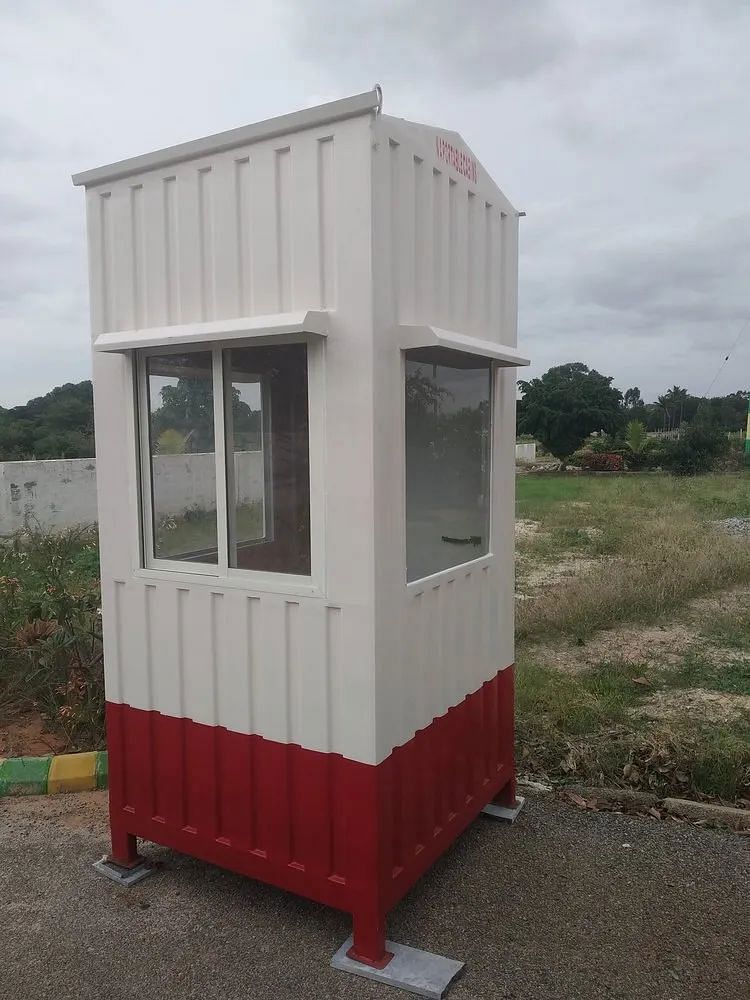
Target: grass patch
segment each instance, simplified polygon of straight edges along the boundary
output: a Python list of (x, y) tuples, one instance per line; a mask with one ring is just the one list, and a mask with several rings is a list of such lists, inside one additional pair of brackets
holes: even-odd
[[(517, 604), (517, 721), (518, 753), (521, 768), (556, 780), (644, 788), (662, 794), (718, 796), (727, 799), (750, 795), (750, 719), (741, 712), (731, 721), (716, 723), (694, 717), (659, 719), (638, 714), (638, 706), (660, 689), (702, 689), (734, 695), (750, 695), (750, 662), (741, 654), (750, 651), (750, 611), (706, 620), (696, 643), (709, 648), (690, 651), (676, 667), (646, 669), (643, 665), (606, 662), (571, 673), (540, 662), (530, 644), (556, 637), (582, 643), (601, 630), (631, 622), (636, 630), (639, 624), (667, 623), (693, 598), (750, 583), (750, 545), (746, 539), (718, 532), (712, 522), (724, 517), (750, 517), (750, 476), (709, 476), (684, 479), (658, 475), (589, 477), (550, 474), (520, 477), (517, 482), (518, 517), (539, 522), (539, 531), (518, 538), (520, 590), (528, 573), (544, 578), (544, 568), (576, 559), (594, 560), (593, 566), (581, 562), (576, 575), (565, 579), (550, 572), (551, 585), (539, 588)], [(651, 685), (634, 683), (646, 673)], [(712, 655), (711, 647), (722, 647), (722, 656)]]
[(658, 680), (661, 687), (675, 689), (701, 688), (724, 693), (750, 696), (750, 659), (739, 658), (735, 660), (730, 660), (719, 665), (706, 656), (698, 653), (688, 653), (679, 668), (660, 672)]
[(750, 794), (750, 721), (744, 719), (720, 725), (710, 724), (655, 722), (638, 718), (632, 711), (653, 691), (633, 683), (643, 670), (639, 666), (604, 663), (586, 674), (569, 675), (538, 663), (521, 659), (517, 669), (517, 743), (520, 768), (558, 782), (580, 782), (586, 784), (647, 789), (661, 795), (707, 795), (730, 800)]
[(635, 517), (629, 512), (610, 511), (606, 549), (619, 557), (616, 561), (602, 564), (558, 587), (550, 588), (534, 598), (524, 601), (517, 610), (517, 637), (522, 640), (558, 633), (583, 638), (598, 630), (625, 621), (654, 622), (696, 596), (750, 581), (750, 546), (744, 538), (733, 537), (714, 530), (684, 503), (675, 502), (672, 508)]
[(716, 617), (705, 626), (701, 633), (703, 637), (722, 647), (744, 651), (750, 651), (750, 610), (736, 615), (725, 614)]
[(579, 675), (567, 674), (533, 660), (520, 659), (517, 671), (516, 702), (518, 715), (525, 719), (542, 718), (568, 735), (587, 735), (597, 728), (626, 722), (629, 718), (629, 710), (634, 707), (642, 696), (632, 679), (639, 674), (639, 669), (605, 663), (595, 670)]

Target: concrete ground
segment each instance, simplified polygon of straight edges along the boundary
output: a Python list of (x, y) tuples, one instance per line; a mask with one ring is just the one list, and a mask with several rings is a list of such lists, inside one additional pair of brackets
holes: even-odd
[[(565, 804), (539, 799), (530, 802), (513, 828), (481, 817), (393, 912), (388, 931), (395, 940), (466, 961), (466, 971), (450, 992), (451, 999), (575, 1000), (582, 998), (747, 1000), (750, 990), (750, 839), (699, 828), (615, 815), (585, 813)], [(101, 879), (90, 866), (107, 848), (105, 794), (91, 794), (0, 800), (0, 997), (10, 1000), (199, 1000), (263, 1000), (269, 998), (387, 998), (399, 995), (385, 987), (330, 970), (329, 959), (350, 931), (347, 916), (147, 844), (144, 853), (163, 864), (156, 875), (128, 891)]]

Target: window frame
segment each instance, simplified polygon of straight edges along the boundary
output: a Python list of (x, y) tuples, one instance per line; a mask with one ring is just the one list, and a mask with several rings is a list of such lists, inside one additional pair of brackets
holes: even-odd
[[(402, 512), (402, 580), (407, 593), (421, 593), (428, 587), (454, 578), (461, 572), (486, 565), (493, 560), (496, 524), (495, 507), (498, 488), (496, 452), (499, 440), (495, 417), (500, 412), (498, 395), (499, 391), (498, 373), (503, 367), (496, 359), (485, 355), (477, 355), (489, 363), (489, 434), (487, 452), (489, 466), (487, 476), (489, 490), (488, 509), (488, 546), (486, 552), (432, 573), (412, 580), (408, 580), (407, 543), (407, 507), (406, 442), (407, 419), (406, 412), (406, 382), (408, 353), (416, 348), (402, 346), (400, 352), (401, 420), (402, 488), (401, 504)], [(455, 348), (445, 348), (458, 354), (467, 353)]]
[[(197, 582), (260, 591), (307, 595), (324, 593), (323, 481), (324, 431), (323, 387), (324, 345), (318, 337), (301, 334), (284, 336), (256, 337), (245, 340), (230, 339), (198, 344), (174, 344), (144, 348), (133, 352), (135, 392), (139, 515), (139, 575), (186, 583)], [(225, 380), (225, 352), (231, 348), (272, 346), (299, 342), (306, 346), (307, 364), (309, 470), (310, 480), (310, 576), (230, 567), (230, 542), (228, 500), (228, 480), (225, 413), (229, 385)], [(218, 562), (214, 564), (160, 558), (154, 555), (154, 528), (147, 362), (148, 357), (187, 354), (209, 352), (212, 357), (212, 371)], [(272, 489), (268, 474), (271, 457), (265, 441), (268, 427), (264, 421), (264, 488), (266, 501)], [(269, 514), (267, 509), (263, 514), (267, 526)]]
[[(272, 471), (272, 437), (269, 380), (267, 374), (257, 378), (255, 384), (260, 385), (261, 403), (261, 424), (260, 435), (263, 458), (263, 534), (256, 539), (246, 540), (242, 545), (255, 545), (273, 541), (274, 518), (273, 513), (274, 489)], [(232, 435), (232, 450), (234, 451), (233, 427), (229, 402), (231, 397), (231, 366), (228, 362), (228, 353), (234, 348), (229, 348), (222, 352), (224, 399), (225, 449), (230, 431)], [(232, 562), (237, 563), (236, 508), (234, 522), (228, 518), (228, 549), (230, 568)], [(229, 507), (228, 498), (235, 488), (234, 463), (226, 462), (227, 495), (227, 515), (229, 515)]]

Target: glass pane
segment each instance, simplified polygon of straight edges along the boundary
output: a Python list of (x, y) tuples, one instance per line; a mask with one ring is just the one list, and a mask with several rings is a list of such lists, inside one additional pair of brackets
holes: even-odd
[(218, 563), (214, 418), (213, 404), (212, 356), (210, 352), (196, 352), (184, 355), (169, 355), (147, 358), (150, 457), (152, 489), (153, 551), (156, 558), (213, 564)]
[(407, 581), (413, 581), (471, 560), (489, 552), (491, 389), (491, 366), (488, 360), (445, 349), (424, 348), (406, 352), (406, 507)]
[(228, 528), (230, 544), (229, 567), (310, 576), (309, 443), (307, 382), (307, 350), (304, 343), (278, 346), (233, 348), (224, 352), (226, 403)]

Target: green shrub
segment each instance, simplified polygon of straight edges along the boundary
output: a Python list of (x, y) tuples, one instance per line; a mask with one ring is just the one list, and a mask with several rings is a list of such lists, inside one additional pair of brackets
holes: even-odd
[(95, 529), (72, 529), (54, 534), (29, 529), (0, 544), (0, 689), (5, 700), (40, 709), (52, 728), (66, 736), (71, 746), (89, 749), (103, 745), (103, 670), (98, 553)]
[(689, 476), (709, 473), (729, 449), (729, 443), (725, 433), (717, 428), (705, 422), (697, 422), (688, 426), (677, 440), (670, 442), (665, 454), (665, 465), (674, 475)]

